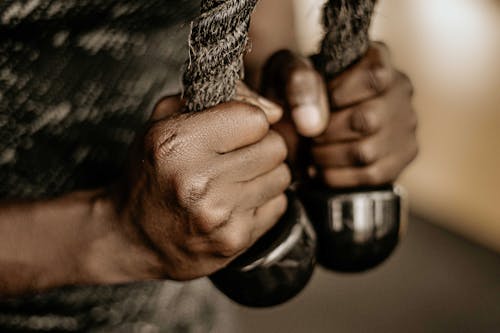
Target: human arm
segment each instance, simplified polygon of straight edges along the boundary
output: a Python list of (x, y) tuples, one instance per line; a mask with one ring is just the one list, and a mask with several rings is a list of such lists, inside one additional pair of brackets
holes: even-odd
[[(139, 246), (135, 247), (113, 223), (116, 219), (105, 189), (67, 194), (56, 199), (22, 202), (18, 201), (2, 202), (0, 206), (0, 295), (9, 296), (48, 289), (52, 287), (73, 284), (96, 284), (110, 282), (120, 282), (140, 278), (131, 274), (142, 275), (136, 267), (147, 257), (147, 252)], [(152, 255), (150, 261), (156, 260)]]
[(13, 296), (71, 284), (96, 284), (119, 283), (160, 278), (184, 280), (207, 275), (223, 267), (252, 244), (257, 238), (275, 223), (286, 207), (286, 198), (283, 194), (290, 180), (288, 168), (282, 163), (286, 155), (286, 148), (281, 138), (269, 129), (269, 125), (279, 120), (281, 109), (248, 93), (238, 97), (253, 104), (238, 102), (227, 103), (198, 114), (179, 114), (181, 103), (178, 97), (165, 99), (157, 105), (150, 124), (144, 135), (138, 137), (135, 153), (131, 154), (129, 171), (122, 181), (112, 188), (70, 194), (46, 201), (0, 202), (0, 296)]

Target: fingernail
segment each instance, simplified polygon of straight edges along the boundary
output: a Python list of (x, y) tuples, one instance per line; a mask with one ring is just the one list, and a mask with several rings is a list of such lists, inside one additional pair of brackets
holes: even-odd
[(278, 105), (263, 97), (259, 96), (258, 98), (258, 102), (264, 106), (264, 107), (269, 108), (279, 109), (279, 107)]
[(281, 107), (277, 104), (263, 97), (259, 96), (257, 99), (260, 104), (269, 112), (271, 112), (276, 116), (281, 116), (282, 111)]
[(299, 133), (306, 136), (318, 134), (321, 126), (321, 112), (318, 106), (313, 104), (305, 104), (295, 107), (292, 111), (292, 117)]

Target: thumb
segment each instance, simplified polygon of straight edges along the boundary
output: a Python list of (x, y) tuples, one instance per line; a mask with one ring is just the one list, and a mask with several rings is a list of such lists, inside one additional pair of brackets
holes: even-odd
[(247, 85), (240, 81), (237, 84), (236, 95), (234, 96), (234, 100), (251, 104), (260, 108), (264, 112), (266, 116), (268, 121), (271, 125), (277, 123), (281, 118), (283, 114), (283, 110), (280, 106), (265, 98), (259, 95), (250, 89)]
[(180, 95), (174, 95), (170, 96), (164, 97), (157, 102), (153, 109), (153, 111), (150, 117), (150, 121), (157, 121), (175, 114), (181, 111), (184, 106), (185, 102), (186, 101), (182, 100)]
[(278, 101), (283, 104), (290, 113), (291, 118), (299, 134), (308, 137), (314, 137), (320, 135), (327, 127), (329, 120), (329, 110), (326, 86), (322, 78), (309, 61), (308, 59), (298, 56), (289, 51), (279, 51), (270, 58), (264, 67), (262, 86), (262, 91), (265, 96)]

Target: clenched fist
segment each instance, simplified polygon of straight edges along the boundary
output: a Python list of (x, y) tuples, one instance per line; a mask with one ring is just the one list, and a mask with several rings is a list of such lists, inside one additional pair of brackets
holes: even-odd
[(255, 241), (276, 223), (286, 209), (287, 201), (284, 192), (291, 182), (290, 171), (284, 162), (287, 155), (286, 145), (282, 137), (269, 128), (283, 115), (280, 107), (241, 88), (237, 101), (222, 104), (199, 113), (181, 114), (182, 102), (178, 97), (167, 98), (157, 105), (151, 124), (137, 146), (136, 152), (131, 159), (132, 168), (126, 181), (129, 185), (122, 190), (128, 194), (120, 199), (122, 208), (121, 219), (128, 226), (133, 239), (144, 244), (145, 249), (156, 254), (163, 277), (178, 280), (186, 280), (208, 275), (222, 268), (252, 245)]
[(413, 87), (407, 76), (395, 69), (391, 63), (388, 50), (383, 44), (373, 43), (364, 57), (329, 82), (325, 81), (308, 60), (297, 56), (287, 51), (282, 51), (274, 55), (269, 61), (263, 74), (263, 93), (281, 104), (289, 110), (289, 117), (285, 117), (276, 127), (287, 140), (292, 161), (296, 165), (302, 163), (305, 156), (297, 152), (299, 135), (311, 138), (307, 149), (313, 160), (307, 162), (313, 165), (316, 176), (321, 178), (325, 184), (335, 188), (382, 185), (394, 181), (404, 169), (416, 156), (418, 149), (416, 137), (417, 117), (412, 105)]

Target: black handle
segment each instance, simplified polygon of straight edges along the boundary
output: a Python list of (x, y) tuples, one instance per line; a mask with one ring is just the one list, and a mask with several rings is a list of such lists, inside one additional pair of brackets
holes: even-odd
[(277, 305), (285, 302), (296, 296), (306, 286), (312, 275), (316, 261), (315, 255), (316, 251), (316, 236), (302, 205), (293, 192), (289, 190), (287, 194), (289, 203), (286, 213), (278, 222), (278, 223), (241, 256), (237, 258), (226, 268), (214, 274), (210, 277), (215, 286), (230, 298), (240, 304), (255, 307), (265, 307)]
[(399, 186), (388, 185), (375, 188), (360, 188), (349, 190), (334, 190), (316, 182), (310, 182), (301, 186), (298, 192), (316, 230), (318, 239), (318, 250), (317, 257), (320, 264), (328, 269), (346, 272), (359, 272), (375, 267), (389, 257), (398, 243), (401, 233), (407, 220), (406, 195), (403, 189)]

